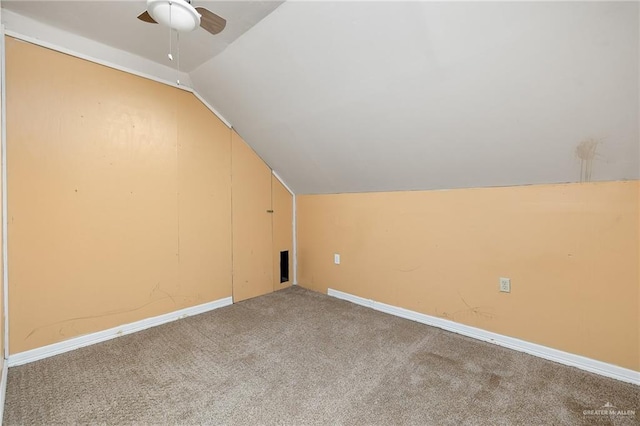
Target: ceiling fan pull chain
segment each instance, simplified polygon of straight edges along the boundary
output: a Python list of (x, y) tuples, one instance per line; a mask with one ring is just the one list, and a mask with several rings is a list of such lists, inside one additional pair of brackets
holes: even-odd
[(178, 76), (177, 81), (177, 85), (180, 85), (179, 74), (180, 76), (180, 33), (181, 32), (177, 31), (177, 45), (176, 49), (177, 57), (177, 74)]
[(168, 57), (170, 61), (173, 61), (172, 50), (172, 4), (170, 0), (169, 3), (169, 50)]

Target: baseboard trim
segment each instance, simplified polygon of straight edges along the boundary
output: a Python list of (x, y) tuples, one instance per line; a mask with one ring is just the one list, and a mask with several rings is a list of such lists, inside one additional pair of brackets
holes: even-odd
[(109, 329), (73, 338), (57, 343), (26, 351), (10, 355), (5, 365), (11, 367), (25, 364), (60, 354), (83, 347), (109, 340), (114, 338), (133, 333), (164, 324), (180, 319), (214, 310), (223, 307), (233, 304), (232, 296), (222, 299), (160, 315)]
[(7, 383), (8, 363), (5, 358), (3, 365), (2, 372), (2, 376), (0, 382), (0, 423), (3, 423), (3, 419), (5, 402)]
[(640, 372), (628, 369), (611, 364), (529, 342), (447, 320), (375, 301), (332, 289), (328, 289), (327, 295), (396, 316), (439, 328), (479, 340), (494, 344), (580, 369), (628, 383), (640, 385)]

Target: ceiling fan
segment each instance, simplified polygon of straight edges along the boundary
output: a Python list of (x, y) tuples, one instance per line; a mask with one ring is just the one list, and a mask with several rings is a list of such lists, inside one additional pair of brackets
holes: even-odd
[(199, 26), (214, 35), (219, 33), (226, 27), (226, 20), (214, 13), (203, 7), (193, 7), (190, 0), (147, 0), (147, 10), (139, 15), (137, 18), (145, 22), (154, 24), (159, 23), (169, 27), (179, 32), (189, 32), (194, 30)]

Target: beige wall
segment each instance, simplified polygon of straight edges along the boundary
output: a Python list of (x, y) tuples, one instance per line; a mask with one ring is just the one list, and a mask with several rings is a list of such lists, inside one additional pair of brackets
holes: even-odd
[[(292, 226), (293, 218), (293, 197), (277, 178), (272, 176), (273, 235), (273, 290), (276, 291), (291, 286), (293, 282), (293, 253), (292, 249), (293, 235), (293, 230)], [(289, 281), (280, 283), (280, 252), (289, 250)]]
[(237, 133), (232, 132), (232, 182), (233, 194), (232, 201), (233, 223), (233, 293), (234, 301), (239, 301), (273, 292), (272, 263), (272, 228), (271, 199), (271, 170), (260, 158), (241, 138)]
[[(322, 293), (331, 288), (577, 354), (640, 371), (639, 262), (639, 181), (631, 181), (456, 190), (297, 196), (299, 284)], [(508, 294), (498, 292), (498, 277), (512, 278), (512, 292)], [(333, 265), (333, 253), (341, 253), (341, 265)]]
[(231, 131), (190, 93), (16, 40), (6, 38), (9, 227), (10, 307), (10, 352), (15, 353), (171, 311), (231, 296)]
[[(232, 173), (233, 251), (233, 293), (234, 301), (241, 301), (285, 288), (292, 284), (292, 251), (293, 235), (292, 228), (293, 212), (292, 208), (293, 197), (276, 177), (272, 176), (272, 171), (239, 135), (233, 131), (232, 136)], [(289, 250), (289, 282), (280, 283), (280, 250)]]

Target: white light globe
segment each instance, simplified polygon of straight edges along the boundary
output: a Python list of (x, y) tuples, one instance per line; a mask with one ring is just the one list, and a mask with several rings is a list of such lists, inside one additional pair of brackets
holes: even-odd
[(184, 0), (147, 0), (147, 11), (156, 22), (160, 23), (180, 32), (189, 32), (195, 30), (200, 24), (200, 19), (201, 15), (188, 3)]

